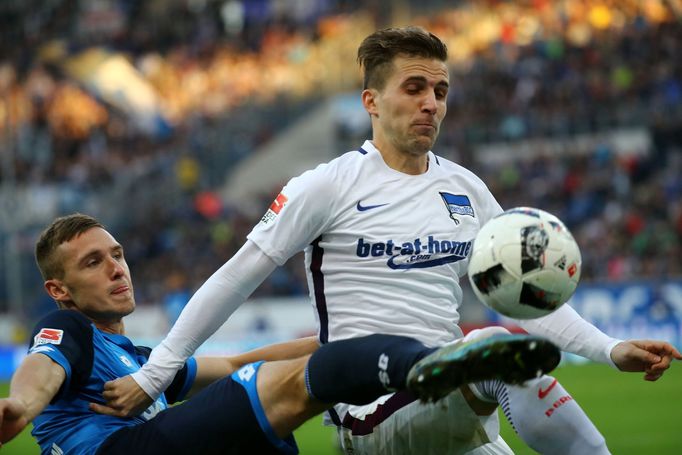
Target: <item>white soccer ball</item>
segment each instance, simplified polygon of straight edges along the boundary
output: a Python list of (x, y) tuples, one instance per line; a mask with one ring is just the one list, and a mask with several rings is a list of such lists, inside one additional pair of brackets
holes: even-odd
[(581, 255), (578, 245), (565, 225), (555, 216), (537, 208), (517, 207), (506, 211), (486, 223), (475, 238), (468, 271), (470, 282), (477, 297), (488, 307), (508, 317), (519, 319), (530, 319), (547, 315), (561, 306), (572, 296), (580, 279), (581, 267)]

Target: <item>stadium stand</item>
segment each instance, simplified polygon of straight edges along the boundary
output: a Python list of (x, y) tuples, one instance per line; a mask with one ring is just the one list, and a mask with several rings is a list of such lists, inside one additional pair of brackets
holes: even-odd
[[(6, 247), (0, 279), (0, 311), (14, 310), (29, 319), (49, 305), (42, 296), (30, 249), (39, 227), (53, 215), (79, 209), (105, 220), (128, 247), (127, 257), (136, 277), (139, 304), (157, 304), (194, 289), (235, 251), (284, 181), (278, 178), (264, 182), (241, 205), (222, 197), (227, 177), (256, 154), (263, 153), (300, 118), (339, 94), (359, 91), (359, 70), (348, 64), (359, 40), (367, 31), (417, 11), (416, 2), (399, 2), (392, 9), (383, 2), (303, 2), (309, 9), (278, 10), (272, 2), (111, 1), (87, 3), (66, 0), (48, 3), (9, 1), (0, 6), (4, 39), (0, 40), (0, 141), (3, 151), (0, 197), (0, 240)], [(682, 275), (682, 129), (682, 30), (680, 1), (533, 1), (513, 2), (419, 2), (422, 14), (408, 17), (443, 37), (451, 49), (453, 74), (448, 116), (435, 151), (472, 168), (487, 181), (503, 206), (530, 205), (553, 211), (569, 224), (584, 252), (584, 282), (613, 283), (634, 279), (679, 279)], [(307, 291), (299, 256), (272, 275), (255, 296), (303, 296)], [(327, 146), (335, 154), (359, 145), (364, 132), (337, 123)], [(110, 93), (104, 80), (92, 76), (105, 65), (125, 77), (137, 91)], [(508, 150), (492, 161), (487, 150)], [(31, 26), (17, 27), (18, 16)]]

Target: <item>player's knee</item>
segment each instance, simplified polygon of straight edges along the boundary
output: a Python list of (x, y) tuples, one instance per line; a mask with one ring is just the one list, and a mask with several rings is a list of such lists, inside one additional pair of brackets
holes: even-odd
[(306, 420), (326, 409), (309, 398), (305, 383), (305, 366), (307, 362), (307, 357), (298, 359), (264, 363), (260, 369), (257, 380), (257, 390), (260, 401), (268, 420), (278, 436), (287, 435)]

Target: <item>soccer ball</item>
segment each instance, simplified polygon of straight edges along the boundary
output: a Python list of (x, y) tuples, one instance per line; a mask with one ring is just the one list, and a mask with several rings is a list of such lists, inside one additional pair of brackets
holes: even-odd
[(579, 281), (581, 269), (581, 255), (578, 245), (564, 224), (556, 216), (536, 208), (518, 207), (506, 211), (486, 223), (475, 238), (468, 271), (470, 282), (477, 297), (488, 307), (508, 317), (519, 319), (531, 319), (549, 314), (566, 302), (574, 292)]

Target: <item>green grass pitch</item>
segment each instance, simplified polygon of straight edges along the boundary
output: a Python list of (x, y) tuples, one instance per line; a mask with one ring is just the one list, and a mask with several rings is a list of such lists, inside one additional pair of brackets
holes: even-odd
[[(644, 454), (675, 455), (682, 454), (682, 363), (678, 362), (656, 383), (645, 382), (640, 374), (620, 373), (604, 365), (581, 365), (562, 366), (554, 374), (584, 409), (607, 439), (607, 443), (613, 455), (640, 455)], [(322, 426), (320, 417), (307, 423), (295, 433), (302, 455), (339, 455), (334, 446), (334, 430)], [(27, 430), (1, 449), (2, 455), (37, 455), (40, 451)], [(525, 447), (502, 417), (502, 435), (518, 455), (532, 454), (536, 452)], [(7, 384), (0, 384), (0, 396), (7, 396), (8, 391)]]

